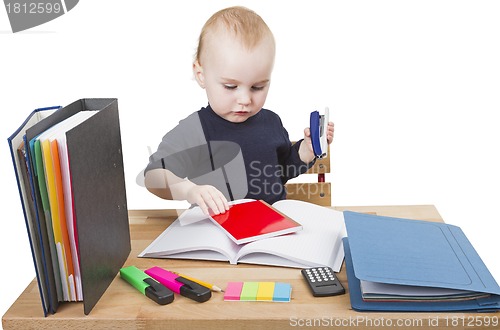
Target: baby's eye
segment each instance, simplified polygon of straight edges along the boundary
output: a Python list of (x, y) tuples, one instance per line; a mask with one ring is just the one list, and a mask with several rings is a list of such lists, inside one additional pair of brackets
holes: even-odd
[(224, 84), (224, 88), (229, 90), (233, 90), (237, 88), (237, 87), (236, 85), (228, 84)]
[(266, 87), (264, 86), (253, 86), (251, 87), (253, 91), (260, 91), (264, 89)]

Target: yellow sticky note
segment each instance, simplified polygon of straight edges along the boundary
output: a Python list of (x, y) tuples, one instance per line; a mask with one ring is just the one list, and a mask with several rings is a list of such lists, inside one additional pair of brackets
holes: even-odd
[(256, 298), (257, 300), (268, 301), (272, 301), (273, 299), (274, 290), (275, 284), (274, 282), (259, 282), (259, 285)]

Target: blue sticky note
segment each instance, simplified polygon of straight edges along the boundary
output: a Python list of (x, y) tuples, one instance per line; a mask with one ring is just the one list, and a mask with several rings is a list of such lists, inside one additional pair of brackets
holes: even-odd
[(275, 285), (274, 290), (273, 301), (282, 302), (289, 302), (291, 298), (291, 285), (288, 283), (276, 282)]

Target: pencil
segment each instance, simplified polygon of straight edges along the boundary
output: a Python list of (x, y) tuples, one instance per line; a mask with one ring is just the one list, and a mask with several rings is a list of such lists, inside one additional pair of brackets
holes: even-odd
[(180, 273), (174, 272), (178, 275), (191, 281), (201, 285), (208, 288), (213, 291), (218, 292), (222, 292), (225, 290), (223, 290), (217, 286), (207, 282), (199, 280), (189, 276)]

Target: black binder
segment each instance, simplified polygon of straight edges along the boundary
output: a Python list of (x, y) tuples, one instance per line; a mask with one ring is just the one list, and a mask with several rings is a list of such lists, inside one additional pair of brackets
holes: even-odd
[[(125, 262), (131, 250), (120, 130), (117, 99), (98, 99), (80, 99), (65, 107), (59, 109), (26, 130), (25, 141), (29, 141), (54, 125), (81, 111), (98, 110), (98, 112), (66, 133), (66, 138), (70, 165), (74, 211), (78, 236), (79, 260), (83, 295), (84, 313), (89, 314)], [(34, 259), (38, 255), (38, 261), (34, 260), (45, 315), (56, 312), (58, 305), (53, 276), (48, 237), (39, 194), (35, 190), (31, 191), (34, 206), (25, 205), (26, 198), (20, 190), (27, 224), (32, 226), (28, 230)], [(30, 148), (26, 148), (27, 154), (28, 173), (34, 173), (31, 157)], [(16, 175), (20, 187), (18, 172), (16, 168)], [(11, 145), (11, 151), (18, 147)], [(27, 218), (26, 212), (31, 212)]]

